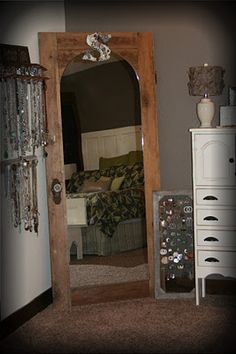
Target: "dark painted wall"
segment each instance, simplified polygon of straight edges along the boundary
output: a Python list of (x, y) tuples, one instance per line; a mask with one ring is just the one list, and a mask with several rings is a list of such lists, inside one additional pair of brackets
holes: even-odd
[(116, 62), (106, 63), (62, 77), (61, 84), (62, 91), (75, 93), (78, 116), (80, 124), (81, 133), (89, 132), (128, 126), (139, 125), (141, 121), (140, 112), (139, 89), (138, 83), (134, 71), (126, 61), (117, 61)]
[(225, 70), (225, 88), (221, 96), (212, 98), (216, 105), (216, 113), (213, 123), (214, 127), (219, 124), (219, 106), (227, 104), (228, 100), (228, 86), (236, 86), (235, 74), (236, 66), (236, 48), (235, 43), (236, 23), (235, 19), (236, 7), (234, 2), (220, 1), (105, 1), (89, 1), (83, 2), (70, 0), (65, 2), (66, 26), (66, 31), (91, 32), (99, 31), (108, 33), (114, 31), (149, 31), (153, 33), (154, 41), (155, 64), (157, 72), (157, 88), (156, 92), (157, 104), (157, 119), (159, 144), (160, 148), (161, 186), (162, 190), (191, 188), (192, 184), (191, 167), (191, 149), (189, 128), (198, 127), (199, 123), (196, 114), (196, 104), (200, 98), (189, 96), (187, 85), (188, 79), (188, 67), (200, 65), (206, 62), (212, 65), (221, 65)]

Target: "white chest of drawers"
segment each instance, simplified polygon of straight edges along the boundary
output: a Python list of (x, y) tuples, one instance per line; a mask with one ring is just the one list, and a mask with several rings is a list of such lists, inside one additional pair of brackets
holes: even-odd
[(232, 277), (236, 278), (236, 166), (235, 162), (236, 158), (236, 128), (199, 128), (197, 129), (190, 129), (192, 140), (192, 162), (193, 184), (194, 218), (194, 240), (195, 272), (196, 304), (199, 305), (200, 292), (203, 297), (205, 296), (205, 280), (208, 275), (215, 274), (220, 274), (227, 277)]

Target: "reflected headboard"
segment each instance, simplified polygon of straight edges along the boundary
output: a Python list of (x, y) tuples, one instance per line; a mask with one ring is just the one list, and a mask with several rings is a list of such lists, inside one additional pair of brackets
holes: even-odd
[(82, 150), (84, 166), (84, 169), (87, 170), (99, 169), (99, 157), (113, 157), (125, 154), (129, 152), (129, 151), (142, 150), (142, 135), (141, 126), (139, 125), (137, 126), (131, 126), (113, 129), (110, 129), (85, 133), (82, 134)]
[(69, 164), (65, 164), (64, 166), (65, 180), (69, 180), (72, 174), (72, 173), (76, 172), (77, 168), (76, 163), (73, 163)]

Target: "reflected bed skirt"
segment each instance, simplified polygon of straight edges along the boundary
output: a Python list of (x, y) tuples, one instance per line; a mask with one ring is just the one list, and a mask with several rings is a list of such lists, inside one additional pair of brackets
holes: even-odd
[[(141, 248), (147, 246), (146, 235), (146, 230), (145, 219), (133, 219), (120, 223), (117, 227), (117, 229), (112, 237), (108, 237), (101, 232), (97, 226), (82, 227), (83, 255), (94, 255), (105, 256), (115, 254), (126, 251)], [(71, 254), (75, 253), (74, 252), (72, 247)]]

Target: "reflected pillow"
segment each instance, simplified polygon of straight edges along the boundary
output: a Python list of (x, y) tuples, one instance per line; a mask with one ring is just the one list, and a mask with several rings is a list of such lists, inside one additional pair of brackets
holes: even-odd
[(111, 187), (110, 186), (111, 191), (115, 191), (119, 190), (124, 180), (125, 176), (119, 176), (121, 177), (116, 177), (112, 180)]
[(106, 191), (110, 189), (111, 183), (111, 177), (109, 177), (101, 176), (97, 181), (89, 180), (85, 180), (79, 191), (81, 193), (86, 193), (95, 192)]
[(126, 165), (128, 164), (128, 154), (124, 154), (126, 155), (122, 155), (114, 157), (108, 158), (100, 157), (99, 162), (99, 169), (105, 169), (109, 168), (113, 166)]
[(139, 150), (135, 151), (130, 151), (128, 155), (128, 164), (130, 165), (134, 164), (138, 162), (143, 162), (143, 152)]

